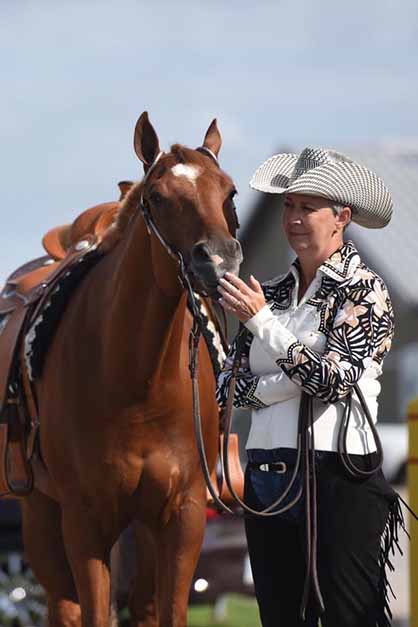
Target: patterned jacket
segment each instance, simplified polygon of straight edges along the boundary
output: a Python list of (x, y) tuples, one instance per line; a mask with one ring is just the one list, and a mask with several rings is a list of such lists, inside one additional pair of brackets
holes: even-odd
[[(382, 279), (362, 262), (353, 242), (348, 241), (319, 267), (316, 276), (314, 290), (304, 304), (313, 312), (318, 333), (323, 335), (323, 350), (315, 350), (302, 341), (280, 322), (280, 317), (275, 314), (292, 310), (300, 264), (296, 258), (289, 272), (262, 284), (267, 305), (245, 324), (249, 331), (237, 379), (234, 406), (260, 409), (274, 403), (274, 397), (267, 390), (276, 384), (284, 386), (295, 384), (318, 399), (332, 403), (342, 399), (369, 368), (373, 368), (375, 377), (380, 374), (382, 361), (390, 348), (394, 330), (393, 310), (388, 292)], [(263, 349), (271, 358), (271, 372), (260, 375), (251, 372), (249, 356), (254, 337), (258, 339)], [(225, 406), (231, 373), (232, 360), (236, 346), (235, 339), (218, 380), (217, 397), (220, 405)]]

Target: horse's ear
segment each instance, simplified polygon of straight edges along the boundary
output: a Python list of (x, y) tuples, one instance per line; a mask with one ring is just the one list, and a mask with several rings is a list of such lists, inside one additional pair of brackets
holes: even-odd
[(207, 131), (204, 139), (203, 146), (207, 148), (212, 152), (213, 152), (217, 158), (222, 144), (222, 138), (217, 125), (216, 117), (211, 123)]
[(134, 136), (134, 148), (137, 156), (143, 163), (146, 171), (153, 163), (160, 152), (159, 142), (157, 134), (149, 120), (147, 112), (143, 112), (139, 118), (136, 124)]

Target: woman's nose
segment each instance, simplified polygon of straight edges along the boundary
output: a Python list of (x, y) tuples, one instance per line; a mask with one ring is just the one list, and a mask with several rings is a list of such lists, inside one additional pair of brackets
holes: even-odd
[(288, 215), (288, 220), (290, 224), (301, 224), (302, 222), (302, 218), (301, 214), (297, 210), (293, 210), (289, 216)]
[(284, 214), (287, 219), (288, 223), (301, 223), (302, 219), (302, 215), (301, 212), (298, 207), (297, 207), (291, 206), (293, 207), (286, 207), (285, 210)]

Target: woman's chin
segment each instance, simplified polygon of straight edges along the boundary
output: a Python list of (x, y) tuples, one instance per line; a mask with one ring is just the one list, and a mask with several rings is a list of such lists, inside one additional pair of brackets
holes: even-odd
[(289, 243), (295, 252), (302, 252), (308, 250), (310, 247), (310, 242), (308, 238), (304, 238), (300, 237), (301, 238), (292, 238)]

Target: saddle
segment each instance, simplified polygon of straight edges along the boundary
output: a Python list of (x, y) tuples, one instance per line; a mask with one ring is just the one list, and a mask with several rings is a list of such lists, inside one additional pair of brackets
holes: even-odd
[(43, 309), (62, 278), (89, 255), (99, 256), (102, 243), (106, 241), (106, 236), (119, 211), (121, 201), (134, 183), (124, 181), (119, 184), (120, 196), (118, 201), (105, 203), (87, 209), (71, 224), (56, 227), (43, 236), (42, 243), (47, 254), (23, 265), (9, 276), (0, 295), (0, 353), (2, 357), (0, 364), (0, 495), (24, 496), (33, 489), (33, 477), (29, 460), (32, 454), (38, 425), (36, 402), (31, 387), (24, 356), (24, 338), (31, 325)]

